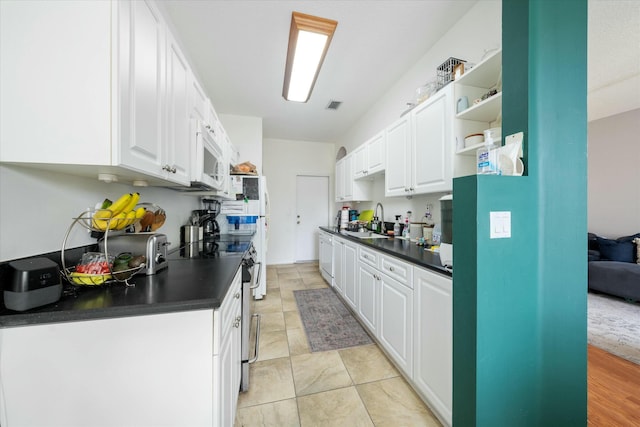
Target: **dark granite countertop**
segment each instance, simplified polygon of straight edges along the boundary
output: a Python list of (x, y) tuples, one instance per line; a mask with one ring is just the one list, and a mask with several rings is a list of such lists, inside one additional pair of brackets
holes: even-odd
[[(0, 306), (0, 328), (28, 325), (142, 315), (201, 309), (215, 309), (219, 307), (226, 294), (241, 263), (244, 250), (236, 252), (226, 252), (217, 257), (183, 258), (177, 255), (178, 248), (171, 251), (168, 263), (168, 267), (153, 275), (137, 275), (128, 281), (135, 286), (127, 286), (123, 283), (114, 283), (101, 286), (77, 286), (67, 285), (61, 299), (56, 303), (21, 312), (13, 311)], [(253, 236), (242, 236), (236, 240), (250, 242)]]
[(419, 266), (440, 273), (452, 278), (452, 273), (444, 268), (441, 264), (440, 258), (438, 253), (427, 250), (413, 242), (404, 239), (400, 239), (391, 237), (387, 238), (367, 238), (363, 239), (347, 235), (346, 233), (338, 232), (334, 227), (320, 227), (321, 230), (362, 245), (383, 252)]

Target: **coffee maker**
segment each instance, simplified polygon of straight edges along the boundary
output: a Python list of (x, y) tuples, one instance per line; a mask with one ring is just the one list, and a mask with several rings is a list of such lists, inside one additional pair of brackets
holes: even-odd
[(214, 237), (220, 234), (220, 228), (216, 218), (220, 211), (220, 203), (218, 200), (214, 199), (203, 198), (202, 201), (205, 207), (205, 209), (193, 211), (199, 217), (199, 224), (203, 230), (203, 237)]

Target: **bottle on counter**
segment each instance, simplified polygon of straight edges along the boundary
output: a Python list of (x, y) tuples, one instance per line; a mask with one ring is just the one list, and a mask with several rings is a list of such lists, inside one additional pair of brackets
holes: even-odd
[(400, 236), (401, 234), (401, 230), (400, 221), (401, 215), (395, 215), (396, 223), (395, 221), (394, 228), (394, 236)]
[(340, 230), (346, 230), (349, 220), (349, 207), (345, 206), (346, 207), (343, 207), (341, 211)]
[(402, 232), (403, 237), (409, 239), (411, 238), (409, 228), (409, 223), (412, 212), (411, 211), (407, 211), (404, 222), (405, 222), (403, 231)]

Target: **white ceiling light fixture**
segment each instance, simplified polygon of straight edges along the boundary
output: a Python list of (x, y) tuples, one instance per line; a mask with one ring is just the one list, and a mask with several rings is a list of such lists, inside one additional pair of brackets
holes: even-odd
[(338, 23), (334, 20), (293, 12), (291, 23), (283, 89), (283, 96), (287, 101), (307, 102), (309, 98), (330, 43)]

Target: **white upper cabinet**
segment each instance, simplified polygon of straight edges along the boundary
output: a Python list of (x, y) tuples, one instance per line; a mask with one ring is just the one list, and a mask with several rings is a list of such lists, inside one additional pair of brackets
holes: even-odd
[(368, 177), (372, 177), (378, 173), (384, 172), (385, 168), (385, 158), (386, 136), (384, 131), (382, 131), (358, 147), (354, 152), (355, 159), (354, 162), (354, 179), (358, 179)]
[(192, 118), (202, 121), (206, 121), (208, 113), (209, 106), (208, 105), (209, 101), (204, 91), (194, 75), (191, 80), (190, 88), (191, 96), (191, 114)]
[(166, 151), (165, 157), (170, 170), (165, 172), (174, 174), (173, 180), (189, 186), (190, 180), (190, 148), (192, 139), (190, 122), (191, 110), (190, 100), (191, 70), (178, 45), (174, 38), (168, 32), (167, 55), (167, 135), (165, 147)]
[(361, 144), (353, 153), (353, 165), (354, 163), (353, 172), (353, 178), (356, 179), (361, 178), (366, 176), (367, 170), (368, 156), (366, 144)]
[(0, 70), (0, 162), (41, 164), (63, 172), (97, 178), (98, 173), (115, 174), (123, 184), (142, 179), (152, 185), (189, 185), (190, 167), (190, 151), (195, 136), (190, 119), (206, 120), (209, 114), (206, 96), (153, 0), (116, 0), (77, 2), (0, 2), (0, 48), (2, 52), (2, 66)]
[(335, 180), (336, 185), (335, 198), (335, 202), (356, 201), (372, 200), (372, 181), (355, 180), (354, 175), (355, 151), (336, 162)]
[(165, 24), (155, 5), (146, 1), (118, 2), (119, 44), (117, 48), (119, 67), (118, 73), (120, 116), (120, 164), (137, 170), (144, 171), (158, 177), (165, 177), (170, 167), (165, 162), (164, 136), (163, 127), (166, 68), (166, 37)]
[(403, 196), (450, 191), (452, 190), (453, 159), (451, 98), (452, 90), (451, 85), (442, 89), (426, 101), (416, 107), (408, 114), (399, 119), (386, 129), (386, 150), (385, 197)]
[(371, 176), (380, 172), (384, 172), (386, 163), (385, 160), (386, 138), (385, 132), (381, 132), (366, 143), (368, 156), (367, 161), (367, 175)]
[(410, 115), (405, 115), (387, 128), (386, 135), (386, 158), (387, 164), (385, 174), (385, 196), (388, 197), (408, 195), (411, 187), (411, 163), (412, 141)]
[(452, 182), (452, 162), (454, 146), (451, 142), (452, 134), (451, 92), (452, 88), (449, 86), (441, 90), (430, 99), (419, 105), (411, 112), (412, 120), (412, 139), (413, 144), (412, 157), (412, 194), (418, 194), (451, 191), (453, 187)]

